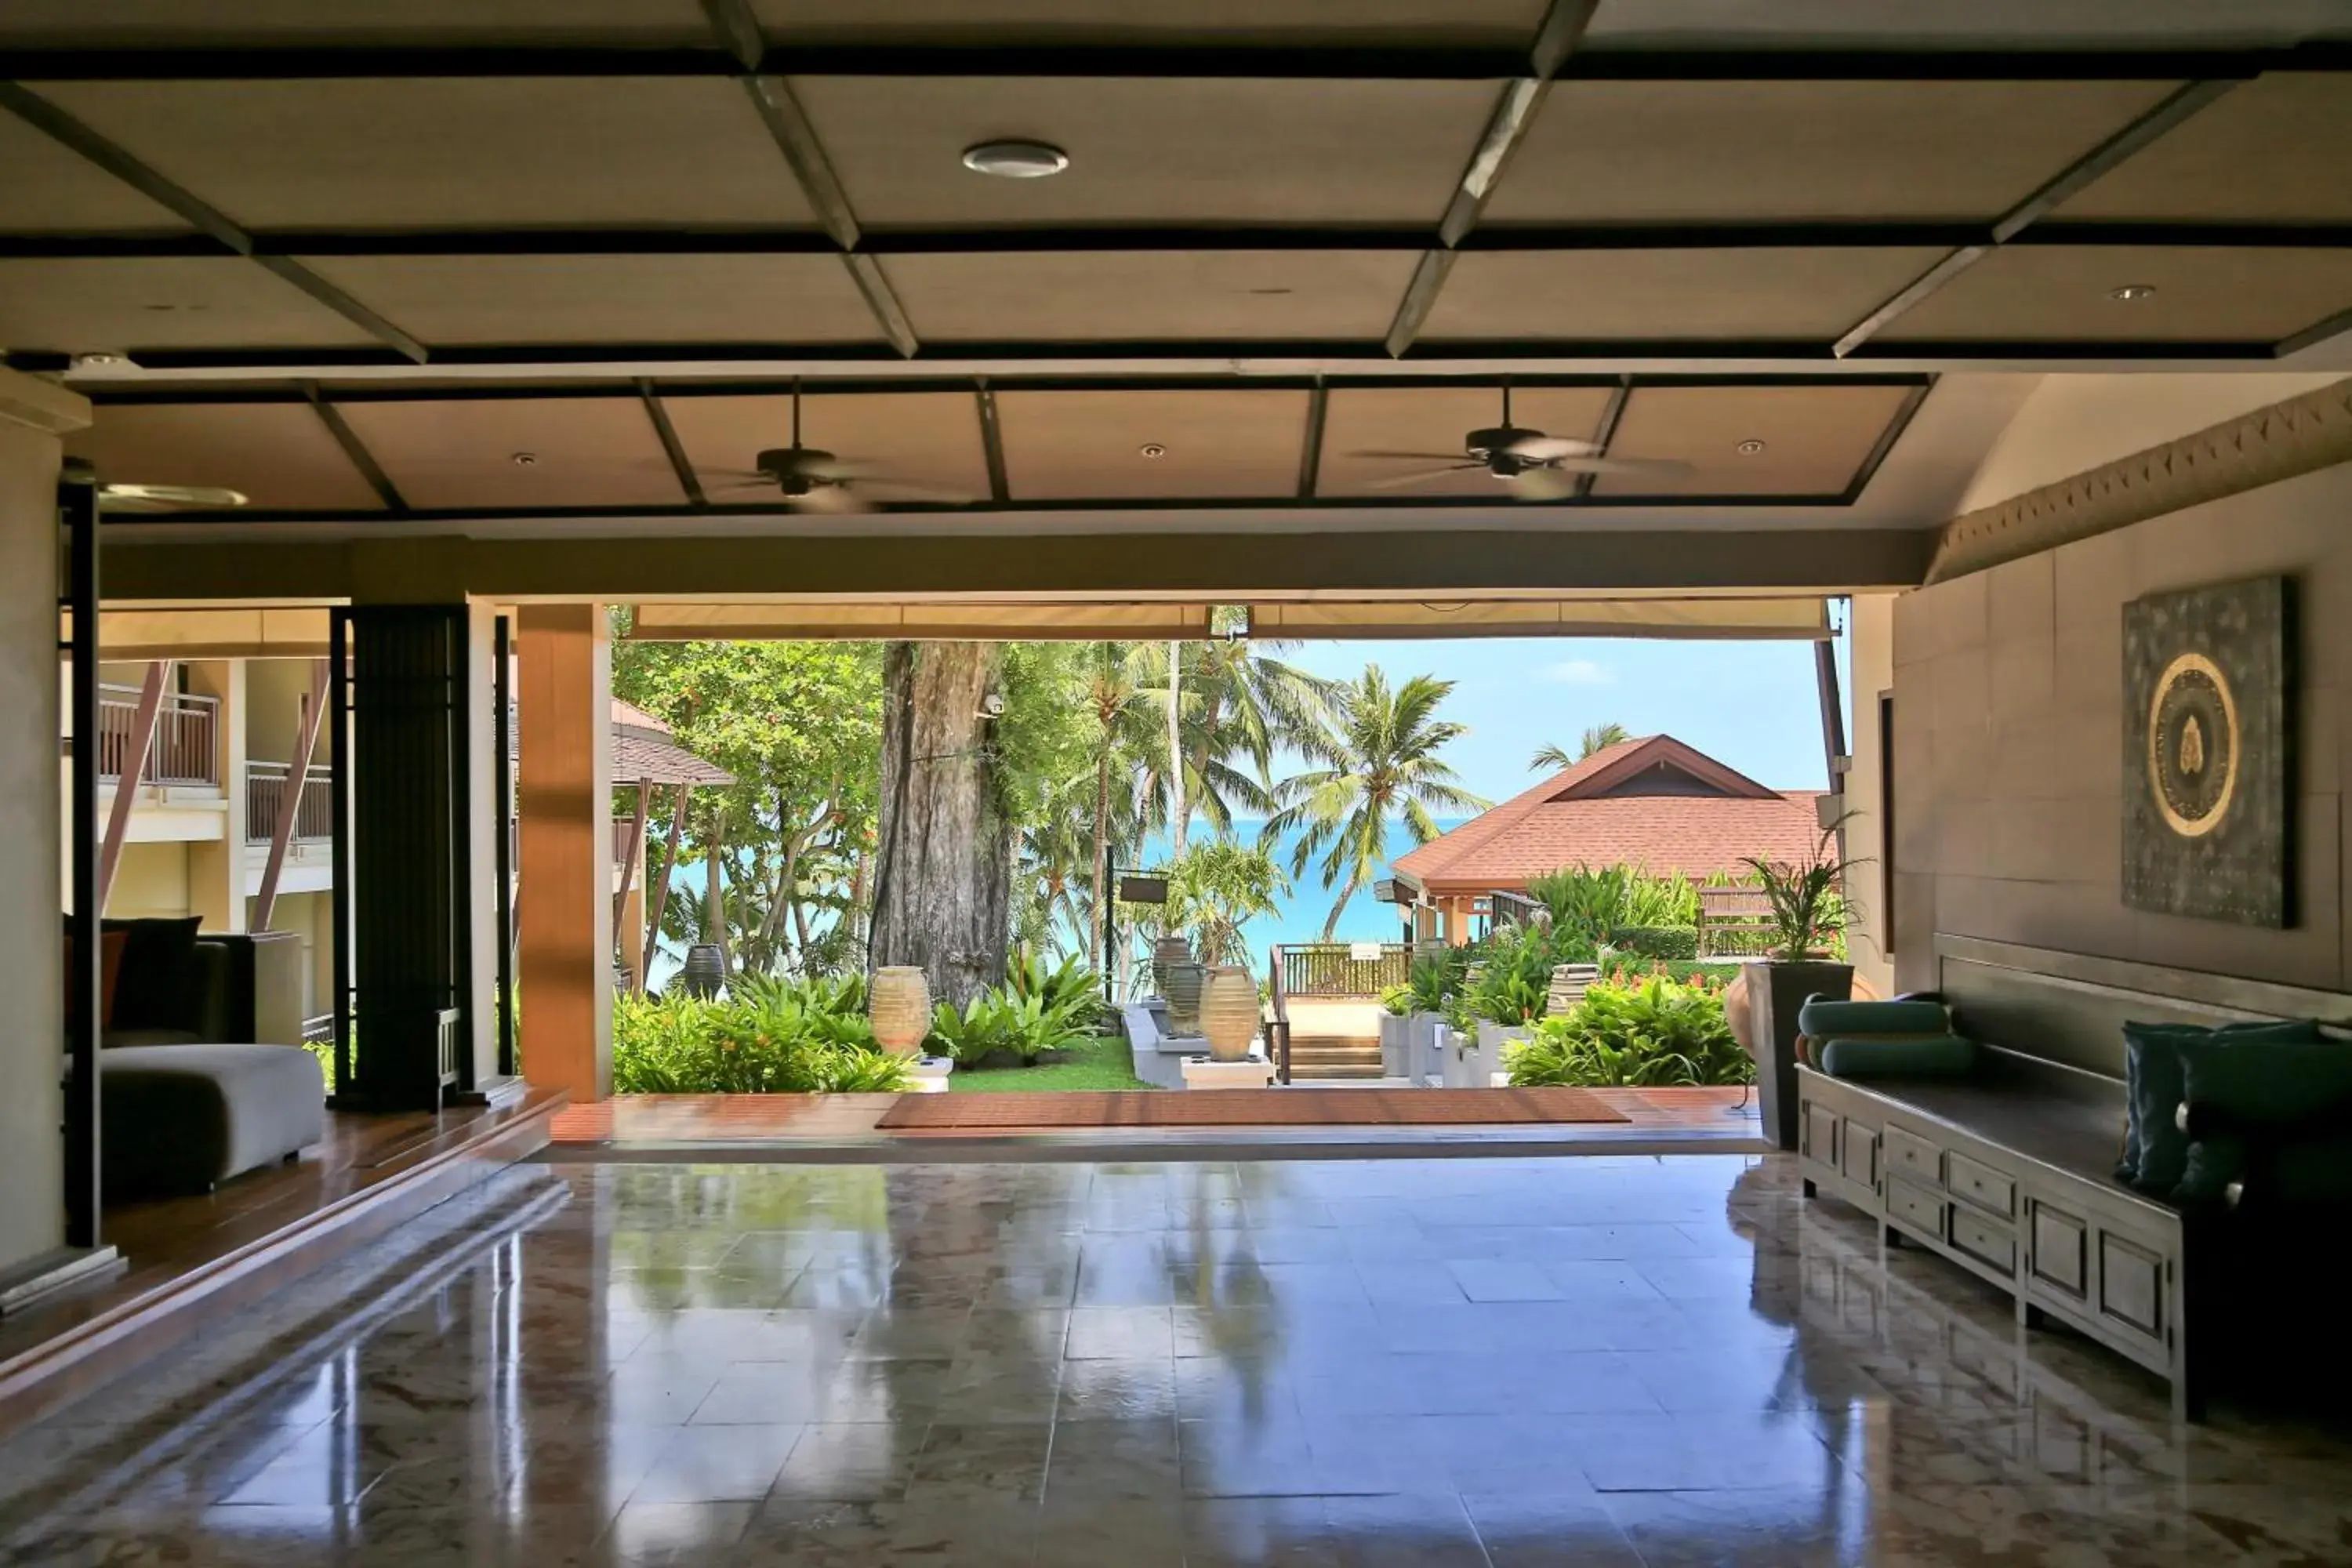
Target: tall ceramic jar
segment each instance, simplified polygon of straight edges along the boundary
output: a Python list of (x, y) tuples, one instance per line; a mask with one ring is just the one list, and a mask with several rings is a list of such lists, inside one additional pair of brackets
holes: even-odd
[(1201, 1004), (1206, 972), (1201, 964), (1187, 962), (1171, 964), (1162, 984), (1163, 994), (1168, 1004), (1170, 1033), (1173, 1036), (1192, 1036), (1198, 1033)]
[(1217, 1061), (1246, 1060), (1259, 1021), (1258, 992), (1252, 973), (1240, 966), (1214, 966), (1206, 971), (1200, 1005), (1202, 1032), (1208, 1041), (1211, 1059)]
[(1170, 973), (1173, 967), (1192, 961), (1192, 952), (1188, 941), (1179, 934), (1160, 937), (1152, 944), (1151, 969), (1160, 995), (1167, 999)]
[(925, 971), (917, 966), (886, 966), (876, 970), (870, 989), (869, 1016), (877, 1045), (894, 1055), (919, 1056), (922, 1043), (930, 1032), (931, 1006)]

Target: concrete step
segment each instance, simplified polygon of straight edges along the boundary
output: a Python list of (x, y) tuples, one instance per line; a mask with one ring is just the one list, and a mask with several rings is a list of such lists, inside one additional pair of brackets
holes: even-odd
[(1380, 1061), (1381, 1053), (1377, 1046), (1362, 1048), (1349, 1045), (1311, 1045), (1294, 1042), (1290, 1054), (1293, 1062), (1303, 1060), (1357, 1061)]
[(1384, 1077), (1380, 1061), (1376, 1058), (1368, 1063), (1350, 1062), (1338, 1063), (1304, 1063), (1294, 1058), (1292, 1065), (1292, 1079), (1295, 1084), (1317, 1081), (1368, 1079), (1376, 1080)]

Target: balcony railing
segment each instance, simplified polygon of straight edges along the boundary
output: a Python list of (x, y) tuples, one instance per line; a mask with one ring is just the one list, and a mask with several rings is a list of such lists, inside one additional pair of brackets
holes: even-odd
[[(290, 765), (283, 763), (254, 761), (247, 763), (245, 838), (252, 844), (270, 843), (281, 813), (294, 794)], [(329, 840), (332, 831), (331, 771), (323, 765), (313, 765), (307, 770), (294, 805), (295, 816), (291, 837), (294, 842)]]
[[(157, 713), (155, 728), (139, 782), (152, 785), (219, 786), (217, 740), (218, 701), (213, 697), (193, 694), (165, 695)], [(141, 694), (137, 688), (108, 684), (100, 686), (98, 731), (100, 773), (102, 779), (120, 780), (124, 762), (131, 753)]]
[(1412, 952), (1410, 947), (1398, 943), (1285, 944), (1276, 951), (1281, 990), (1288, 997), (1372, 998), (1409, 979)]

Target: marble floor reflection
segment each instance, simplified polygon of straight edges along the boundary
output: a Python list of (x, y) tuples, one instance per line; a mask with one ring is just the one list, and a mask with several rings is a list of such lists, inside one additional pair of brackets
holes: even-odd
[(1792, 1167), (1778, 1158), (1695, 1156), (1242, 1163), (528, 1166), (469, 1209), (441, 1215), (430, 1247), (363, 1254), (0, 1447), (0, 1536), (7, 1561), (31, 1563), (1100, 1564), (1471, 1565), (2313, 1563), (2352, 1562), (2352, 1444), (2328, 1433), (2223, 1415), (2210, 1428), (2174, 1427), (2161, 1387), (2106, 1355), (2048, 1332), (2021, 1341), (2006, 1302), (1915, 1253), (1882, 1262), (1869, 1225), (1834, 1205), (1800, 1203)]

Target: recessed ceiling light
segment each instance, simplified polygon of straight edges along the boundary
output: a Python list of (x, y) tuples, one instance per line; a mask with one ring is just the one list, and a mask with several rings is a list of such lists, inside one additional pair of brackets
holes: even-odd
[(1164, 445), (1155, 442), (1142, 444), (1139, 450), (1140, 456), (1147, 459), (1159, 459), (1166, 456), (1167, 450)]
[(2135, 283), (2116, 287), (2109, 291), (2109, 296), (2112, 300), (2127, 302), (2141, 300), (2150, 297), (2156, 292), (2155, 286), (2140, 283)]
[(97, 369), (121, 366), (128, 363), (127, 356), (120, 353), (109, 351), (95, 351), (76, 355), (73, 363), (76, 368), (88, 369)]
[(1766, 450), (1767, 442), (1757, 438), (1748, 438), (1737, 443), (1736, 451), (1741, 456), (1752, 456), (1759, 454)]
[(535, 465), (538, 459), (535, 453), (529, 451), (519, 451), (511, 454), (511, 460), (516, 466), (528, 468)]
[(984, 142), (965, 150), (961, 160), (966, 167), (977, 173), (1009, 179), (1034, 179), (1050, 176), (1067, 169), (1070, 160), (1062, 149), (1045, 142), (1015, 139)]

